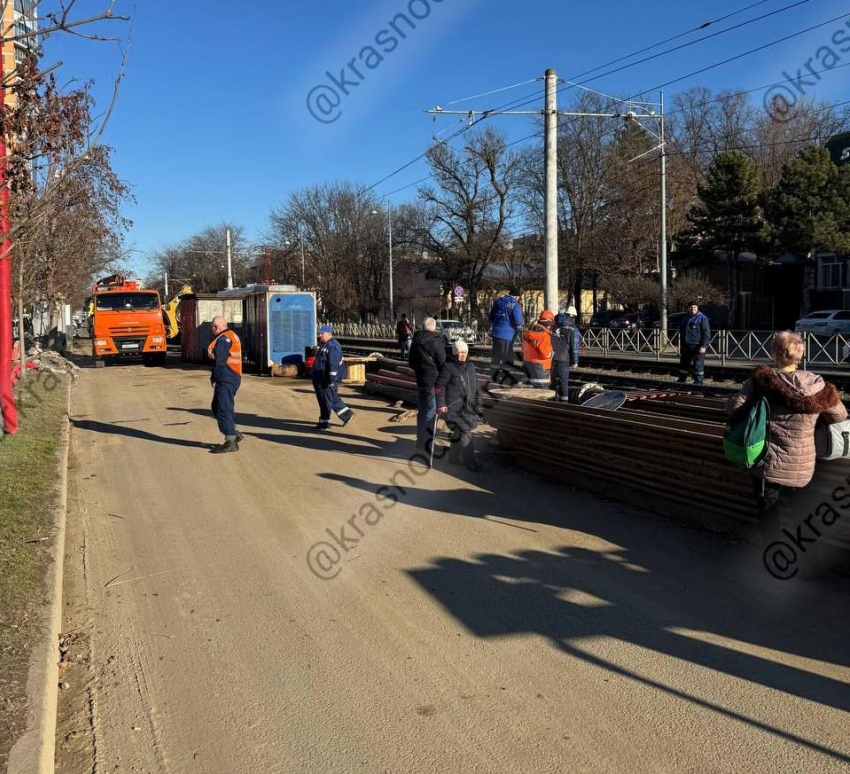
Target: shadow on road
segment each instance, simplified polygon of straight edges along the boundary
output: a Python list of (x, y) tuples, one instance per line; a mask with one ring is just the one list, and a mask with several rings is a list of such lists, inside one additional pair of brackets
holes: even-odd
[(93, 420), (77, 419), (71, 419), (71, 423), (74, 428), (102, 434), (118, 435), (165, 444), (190, 448), (209, 449), (213, 444), (163, 436), (123, 425), (106, 423)]
[[(401, 504), (419, 509), (424, 517), (448, 514), (497, 522), (499, 518), (561, 527), (598, 538), (614, 546), (606, 551), (566, 545), (551, 553), (521, 549), (511, 555), (480, 554), (470, 558), (438, 557), (427, 567), (408, 570), (408, 574), (471, 634), (482, 639), (534, 633), (547, 638), (559, 651), (627, 679), (849, 764), (848, 751), (837, 751), (688, 692), (682, 688), (639, 673), (632, 664), (609, 661), (596, 654), (593, 641), (608, 637), (787, 694), (789, 703), (804, 699), (845, 712), (850, 711), (850, 685), (823, 673), (823, 664), (850, 666), (850, 625), (846, 605), (850, 587), (846, 578), (832, 577), (813, 583), (775, 581), (765, 571), (756, 550), (715, 535), (698, 532), (665, 519), (611, 504), (602, 515), (592, 499), (532, 476), (518, 492), (516, 478), (497, 471), (474, 479), (476, 490), (429, 491), (426, 478), (398, 493)], [(374, 495), (384, 484), (326, 472), (322, 477)], [(823, 663), (801, 664), (785, 654)]]
[[(311, 421), (277, 419), (273, 417), (238, 412), (235, 416), (236, 424), (246, 437), (254, 438), (272, 443), (313, 451), (342, 453), (394, 460), (410, 457), (414, 452), (411, 441), (398, 437), (388, 440), (377, 440), (357, 434), (356, 427), (358, 421), (356, 416), (351, 425), (345, 428), (338, 424), (332, 424), (332, 430), (319, 433), (312, 430), (316, 423)], [(211, 413), (208, 409), (194, 408), (167, 407), (169, 411), (193, 414), (211, 419)], [(277, 433), (254, 432), (255, 429), (282, 431)]]

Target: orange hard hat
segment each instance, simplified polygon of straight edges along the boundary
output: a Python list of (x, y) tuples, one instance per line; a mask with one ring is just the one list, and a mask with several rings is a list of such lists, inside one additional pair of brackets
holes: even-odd
[(546, 321), (554, 323), (555, 321), (555, 316), (553, 312), (549, 310), (544, 310), (540, 316), (539, 321)]

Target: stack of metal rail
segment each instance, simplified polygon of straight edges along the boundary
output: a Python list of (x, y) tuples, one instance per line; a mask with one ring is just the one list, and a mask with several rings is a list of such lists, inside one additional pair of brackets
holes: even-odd
[[(380, 395), (413, 404), (417, 403), (417, 390), (415, 373), (411, 368), (399, 362), (385, 360), (380, 362), (380, 370), (366, 374), (366, 392)], [(479, 374), (478, 379), (482, 389), (487, 389), (489, 380), (485, 375)]]
[[(725, 460), (722, 441), (725, 414), (722, 400), (685, 395), (633, 395), (623, 408), (613, 413), (532, 398), (509, 390), (492, 390), (495, 400), (485, 419), (497, 429), (500, 445), (515, 452), (518, 465), (573, 485), (711, 529), (749, 536), (757, 522), (749, 473)], [(819, 463), (814, 494), (829, 502), (835, 487), (849, 484), (850, 462)], [(830, 531), (827, 541), (850, 549), (850, 517)]]

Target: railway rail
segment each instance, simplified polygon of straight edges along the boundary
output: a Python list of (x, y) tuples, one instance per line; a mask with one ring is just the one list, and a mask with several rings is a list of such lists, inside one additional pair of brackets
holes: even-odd
[[(621, 389), (637, 388), (652, 389), (664, 386), (669, 388), (672, 378), (678, 376), (678, 364), (670, 361), (658, 361), (652, 358), (614, 354), (607, 356), (596, 354), (582, 354), (580, 366), (572, 371), (577, 378), (596, 381), (605, 386)], [(687, 385), (687, 392), (706, 396), (726, 397), (736, 392), (741, 384), (761, 361), (728, 363), (724, 365), (706, 365), (706, 384), (702, 386)], [(391, 359), (398, 358), (398, 344), (392, 340), (340, 336), (339, 340), (347, 354), (355, 355), (378, 354)], [(850, 396), (850, 371), (818, 368), (817, 372), (825, 377), (846, 395)], [(470, 358), (480, 370), (485, 370), (490, 361), (490, 346), (472, 345), (470, 349)], [(521, 356), (517, 350), (517, 361), (521, 360)]]

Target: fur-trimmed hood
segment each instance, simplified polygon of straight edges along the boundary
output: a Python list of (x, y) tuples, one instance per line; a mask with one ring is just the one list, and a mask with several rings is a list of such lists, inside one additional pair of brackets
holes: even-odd
[(842, 400), (837, 389), (818, 375), (805, 371), (786, 373), (778, 371), (768, 366), (758, 366), (752, 374), (753, 382), (760, 392), (772, 400), (785, 405), (791, 412), (801, 414), (818, 414), (836, 406)]

